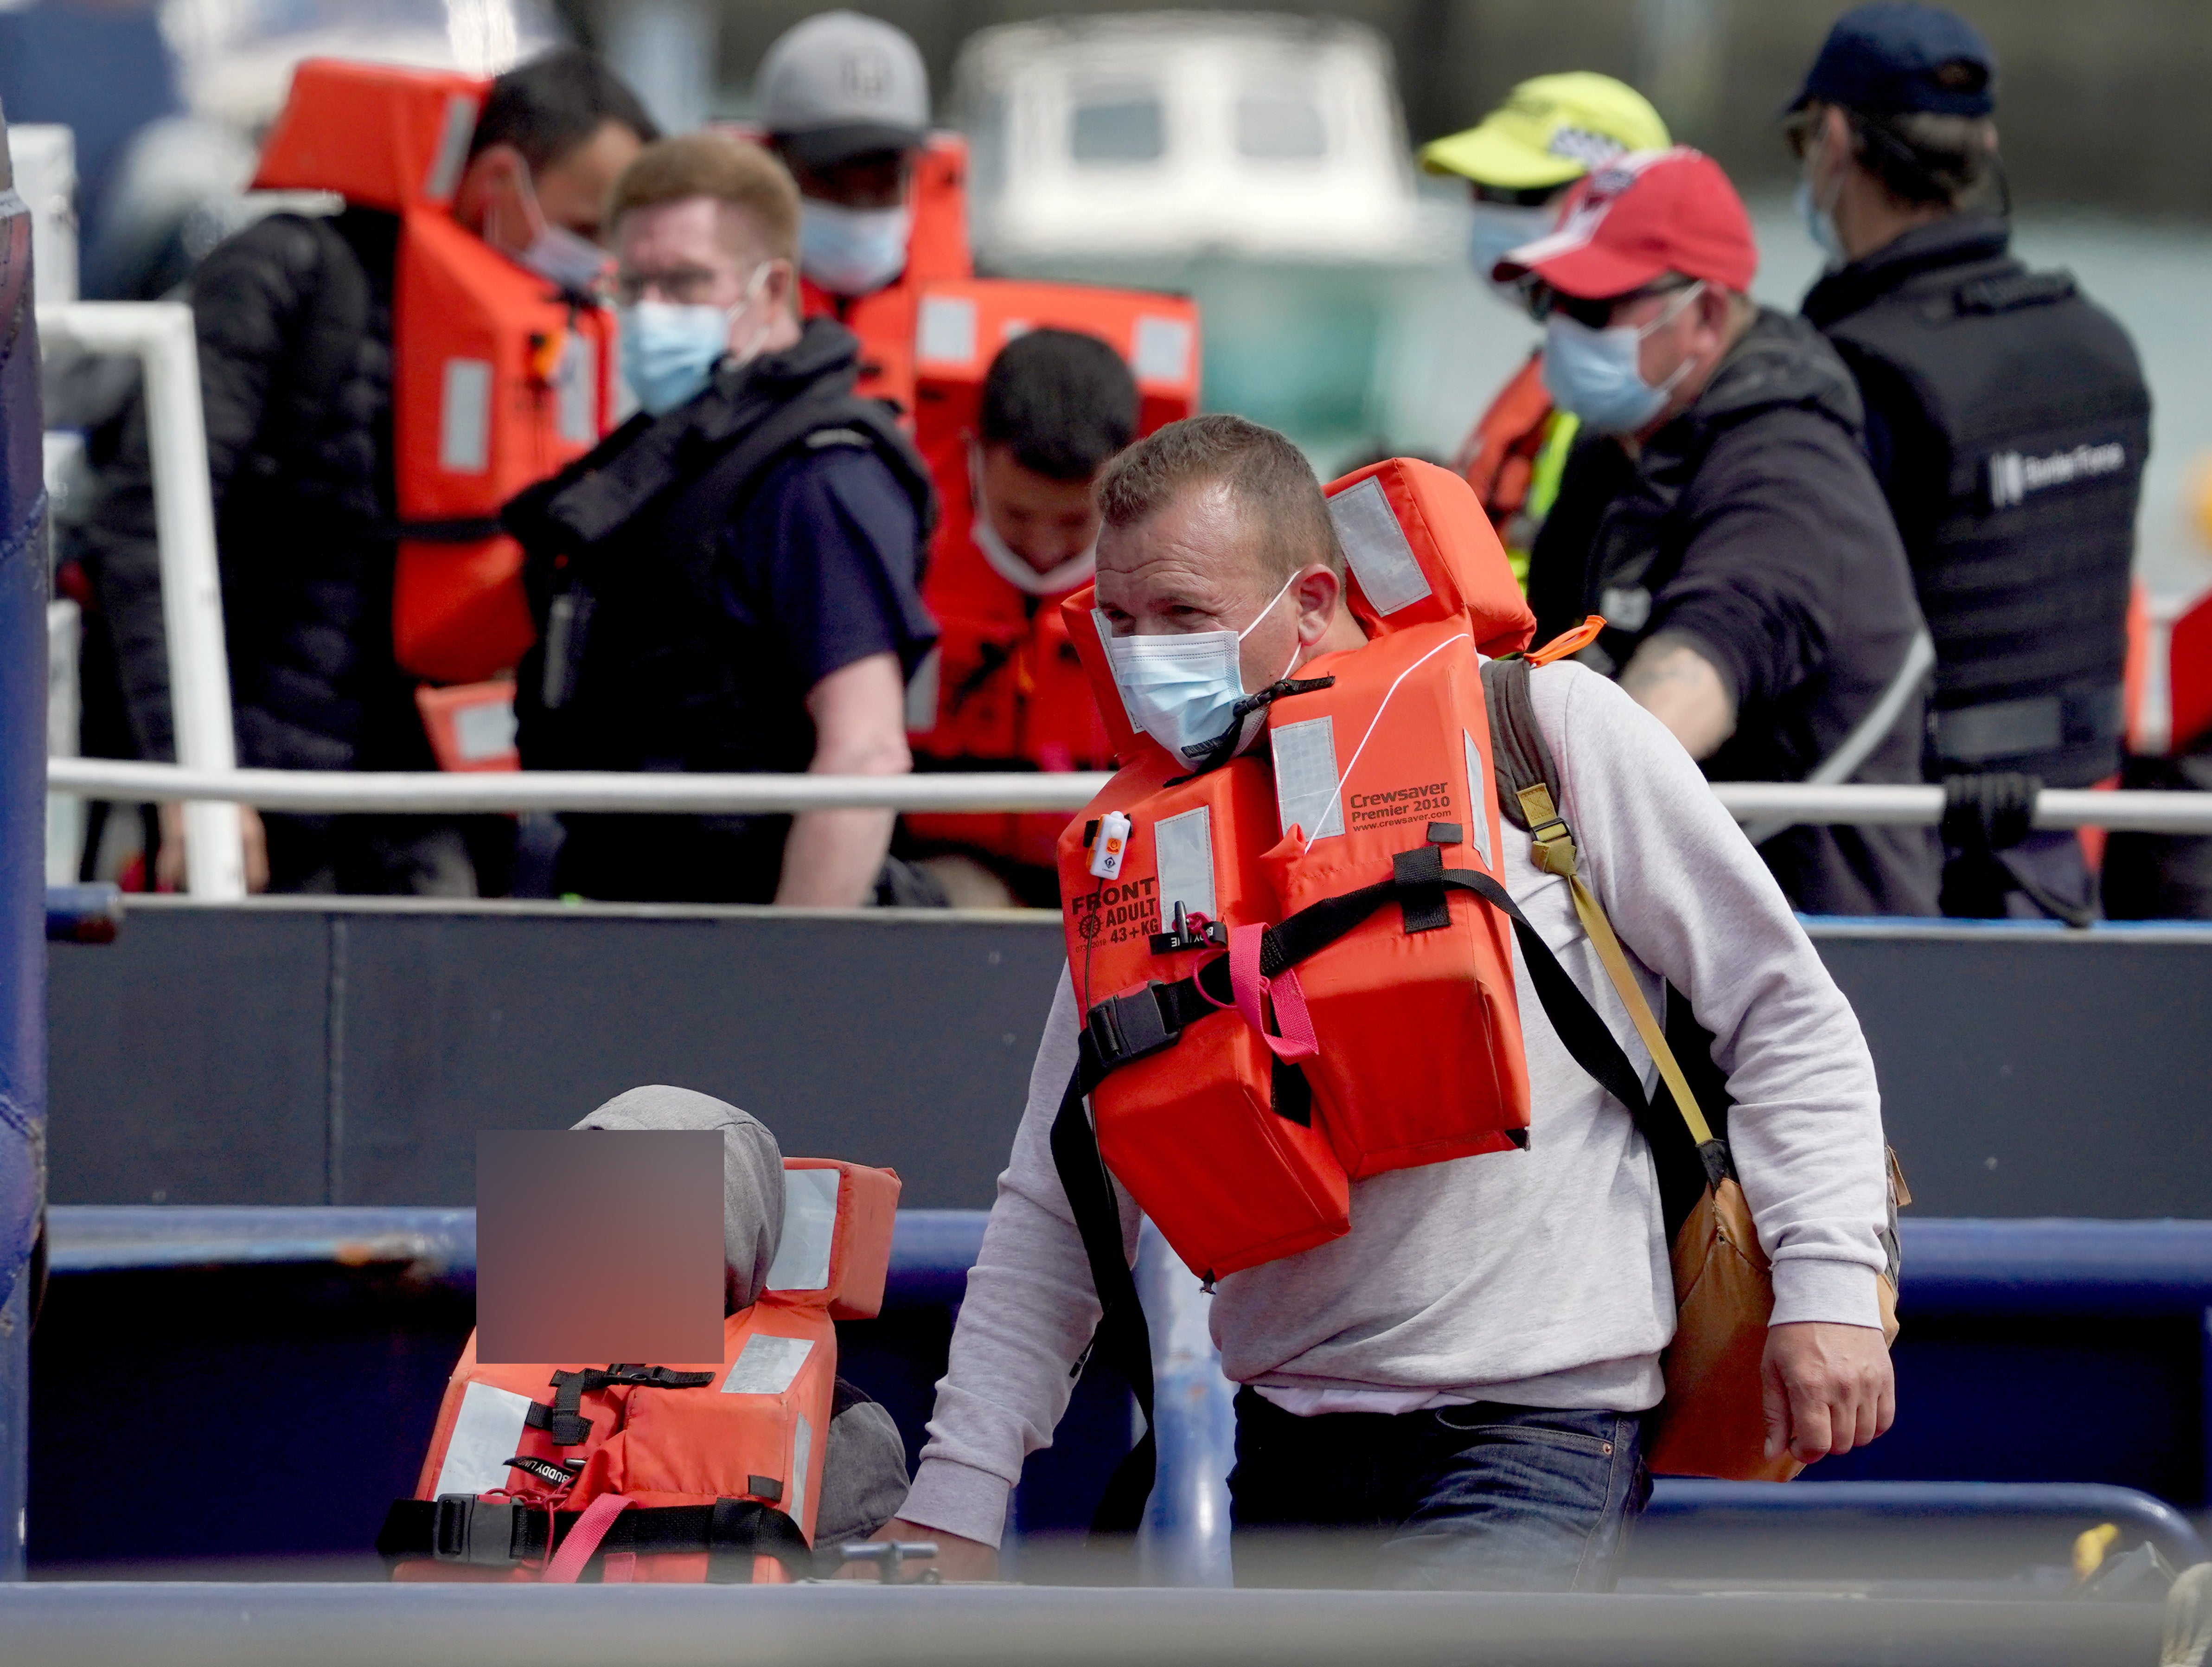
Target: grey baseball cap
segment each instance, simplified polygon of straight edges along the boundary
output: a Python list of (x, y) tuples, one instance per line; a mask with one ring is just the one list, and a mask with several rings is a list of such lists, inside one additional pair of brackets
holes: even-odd
[(757, 76), (759, 116), (768, 131), (811, 167), (826, 167), (866, 153), (919, 148), (927, 139), (929, 118), (927, 77), (920, 51), (909, 36), (891, 24), (841, 9), (817, 15), (787, 30), (768, 49)]

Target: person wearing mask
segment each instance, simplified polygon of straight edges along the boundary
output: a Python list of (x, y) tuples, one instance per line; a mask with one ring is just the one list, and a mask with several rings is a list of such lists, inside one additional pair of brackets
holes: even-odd
[[(1528, 1144), (1351, 1180), (1347, 1231), (1219, 1275), (1211, 1323), (1237, 1394), (1237, 1465), (1229, 1482), (1241, 1581), (1279, 1574), (1254, 1557), (1280, 1530), (1330, 1529), (1328, 1583), (1530, 1591), (1606, 1590), (1647, 1492), (1642, 1415), (1662, 1398), (1660, 1354), (1673, 1334), (1671, 1283), (1652, 1157), (1626, 1111), (1571, 1060), (1521, 962), (1516, 977), (1533, 1116)], [(1877, 1087), (1860, 1028), (1775, 885), (1661, 725), (1611, 684), (1571, 662), (1528, 673), (1533, 724), (1561, 770), (1567, 818), (1607, 913), (1647, 984), (1670, 980), (1724, 1043), (1713, 1056), (1737, 1101), (1731, 1128), (1777, 1298), (1764, 1341), (1766, 1452), (1808, 1459), (1875, 1440), (1892, 1419), (1894, 1389), (1878, 1311), (1886, 1204)], [(1282, 678), (1345, 672), (1389, 643), (1347, 605), (1346, 551), (1311, 467), (1285, 435), (1223, 413), (1170, 423), (1124, 452), (1101, 482), (1096, 608), (1115, 692), (1168, 761), (1215, 740), (1282, 743), (1287, 716), (1239, 731), (1239, 690), (1288, 693)], [(1028, 1454), (1048, 1444), (1094, 1337), (1112, 1360), (1120, 1307), (1102, 1332), (1100, 1293), (1136, 1255), (1140, 1202), (1069, 1129), (1089, 1120), (1072, 1083), (1085, 1023), (1073, 969), (1060, 970), (1022, 1117), (958, 1318), (914, 1487), (883, 1537), (935, 1540), (946, 1579), (991, 1579), (1010, 1494)], [(1613, 999), (1558, 873), (1541, 869), (1528, 833), (1505, 821), (1494, 873), (1543, 940), (1573, 945), (1560, 976), (1597, 1002)], [(1246, 1105), (1224, 1059), (1193, 1046), (1172, 1092), (1191, 1084), (1190, 1116), (1203, 1121), (1212, 1097)], [(1217, 831), (1213, 874), (1272, 839), (1272, 826), (1246, 846)], [(1412, 1029), (1402, 1046), (1458, 1046)], [(1120, 1035), (1109, 1013), (1093, 1011), (1091, 1027)]]
[[(1545, 325), (1545, 385), (1583, 427), (1534, 556), (1538, 568), (1578, 576), (1573, 604), (1537, 622), (1540, 640), (1597, 612), (1608, 627), (1584, 654), (1661, 720), (1715, 780), (1917, 782), (1927, 672), (1932, 657), (1897, 533), (1861, 447), (1861, 404), (1849, 372), (1811, 325), (1750, 301), (1757, 255), (1744, 205), (1717, 163), (1680, 148), (1630, 155), (1593, 173), (1568, 199), (1559, 230), (1510, 252), (1494, 276), (1527, 285)], [(1800, 826), (1747, 830), (1796, 908), (1809, 914), (1934, 914), (1939, 855), (1929, 830)]]
[[(1526, 301), (1516, 287), (1494, 281), (1492, 271), (1511, 249), (1548, 233), (1567, 191), (1590, 170), (1630, 151), (1665, 148), (1671, 141), (1662, 119), (1640, 93), (1611, 77), (1587, 71), (1536, 76), (1514, 88), (1504, 103), (1475, 127), (1430, 143), (1418, 155), (1424, 170), (1467, 179), (1473, 205), (1470, 252), (1476, 274), (1499, 301), (1524, 312)], [(1577, 419), (1557, 407), (1543, 385), (1539, 349), (1497, 394), (1470, 431), (1451, 465), (1477, 490), (1524, 588), (1542, 587), (1528, 572), (1528, 551), (1557, 492), (1560, 471), (1577, 431)]]
[(928, 79), (919, 48), (905, 33), (889, 23), (846, 9), (811, 16), (781, 34), (764, 55), (757, 78), (759, 119), (766, 142), (788, 168), (802, 195), (799, 252), (802, 314), (832, 318), (860, 337), (863, 348), (859, 391), (912, 412), (915, 398), (914, 343), (919, 289), (927, 282), (969, 277), (958, 149), (930, 143)]
[(1954, 12), (1887, 0), (1848, 12), (1836, 23), (1790, 108), (1786, 131), (1802, 165), (1797, 203), (1830, 265), (1802, 306), (1854, 373), (1867, 411), (1867, 449), (1904, 541), (1937, 655), (1930, 773), (1951, 784), (1942, 904), (1947, 914), (2091, 919), (2098, 903), (2079, 837), (2069, 830), (2027, 831), (2005, 849), (1992, 847), (2033, 787), (2087, 788), (2118, 771), (2124, 723), (2123, 677), (2136, 510), (2148, 444), (2149, 395), (2129, 334), (2064, 272), (2033, 272), (2009, 253), (2008, 207), (1993, 121), (1996, 60), (1978, 30)]
[[(1019, 336), (998, 353), (985, 375), (965, 472), (965, 501), (952, 497), (933, 551), (923, 597), (943, 629), (931, 721), (913, 738), (924, 768), (1088, 770), (1110, 768), (1112, 751), (1060, 615), (1060, 600), (1091, 580), (1099, 519), (1093, 490), (1108, 463), (1136, 436), (1139, 390), (1122, 357), (1097, 335), (1045, 327)], [(908, 831), (943, 854), (927, 860), (934, 871), (961, 873), (975, 902), (1052, 907), (1059, 901), (1054, 848), (1065, 816), (1010, 815), (908, 817)]]
[[(393, 598), (400, 525), (392, 424), (405, 339), (394, 340), (394, 301), (403, 216), (385, 208), (350, 201), (333, 217), (276, 213), (240, 233), (210, 252), (191, 283), (240, 766), (315, 770), (430, 770), (435, 765), (414, 697), (418, 681), (394, 659)], [(634, 94), (594, 56), (564, 48), (519, 66), (489, 84), (451, 196), (452, 218), (531, 277), (533, 294), (580, 308), (607, 258), (597, 241), (607, 188), (656, 129)], [(138, 756), (164, 762), (175, 757), (143, 401), (132, 401), (85, 529), (87, 563), (111, 628)], [(258, 890), (474, 895), (480, 880), (462, 824), (420, 816), (258, 814), (244, 808), (249, 884)], [(164, 887), (180, 884), (185, 869), (181, 812), (164, 807), (155, 869)], [(392, 141), (367, 130), (362, 146)]]
[[(936, 504), (926, 467), (880, 404), (854, 396), (857, 342), (834, 321), (797, 315), (799, 195), (786, 171), (763, 149), (714, 134), (690, 134), (647, 146), (617, 182), (610, 199), (625, 374), (642, 410), (590, 453), (509, 505), (501, 520), (526, 549), (525, 576), (541, 639), (518, 672), (519, 744), (526, 769), (896, 775), (908, 769), (904, 684), (937, 636), (917, 590)], [(885, 861), (894, 818), (887, 810), (827, 810), (788, 816), (568, 815), (556, 889), (595, 898), (848, 907), (873, 902), (942, 901), (902, 864)]]

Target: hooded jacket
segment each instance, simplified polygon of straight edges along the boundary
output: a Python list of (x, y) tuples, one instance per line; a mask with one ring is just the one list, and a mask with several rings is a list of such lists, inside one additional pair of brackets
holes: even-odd
[[(1586, 658), (1617, 674), (1644, 640), (1662, 632), (1686, 638), (1716, 667), (1735, 704), (1735, 731), (1704, 764), (1711, 780), (1801, 781), (1836, 751), (1896, 679), (1923, 625), (1902, 545), (1859, 443), (1863, 408), (1850, 374), (1834, 351), (1805, 321), (1764, 307), (1692, 405), (1644, 441), (1632, 460), (1617, 440), (1592, 435), (1577, 445), (1532, 560), (1548, 598), (1575, 597), (1564, 616), (1556, 599), (1540, 608), (1539, 637), (1592, 611), (1612, 624)], [(1923, 829), (1793, 828), (1763, 843), (1762, 853), (1796, 907), (1806, 913), (1935, 914), (1939, 859), (1932, 836)], [(1919, 782), (1926, 691), (1915, 686), (1897, 721), (1849, 780)]]

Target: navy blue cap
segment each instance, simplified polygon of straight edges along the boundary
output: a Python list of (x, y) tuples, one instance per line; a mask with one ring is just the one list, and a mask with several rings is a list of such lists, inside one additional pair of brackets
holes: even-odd
[(1979, 117), (1993, 111), (1996, 62), (1986, 40), (1971, 23), (1954, 12), (1910, 0), (1879, 0), (1849, 11), (1835, 22), (1790, 110), (1815, 100), (1872, 113), (1908, 112)]

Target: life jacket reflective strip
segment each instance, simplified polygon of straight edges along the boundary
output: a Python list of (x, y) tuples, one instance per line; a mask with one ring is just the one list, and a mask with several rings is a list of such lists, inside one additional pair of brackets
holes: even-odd
[[(607, 1552), (640, 1551), (630, 1579), (678, 1583), (709, 1579), (712, 1507), (750, 1526), (787, 1516), (807, 1546), (812, 1542), (836, 1376), (836, 1319), (872, 1317), (880, 1310), (900, 1183), (893, 1171), (829, 1160), (786, 1159), (787, 1230), (770, 1277), (776, 1281), (754, 1305), (726, 1318), (720, 1361), (652, 1366), (480, 1364), (473, 1333), (448, 1384), (412, 1502), (396, 1506), (379, 1547), (396, 1560), (395, 1579), (439, 1581), (526, 1581), (544, 1579), (554, 1535), (569, 1533), (596, 1500), (624, 1500), (633, 1507), (610, 1530)], [(421, 1530), (437, 1519), (422, 1507), (434, 1502), (447, 1523), (471, 1523), (478, 1561), (453, 1548), (432, 1552)], [(775, 1554), (750, 1556), (754, 1582), (793, 1578)], [(511, 1546), (528, 1552), (526, 1557), (490, 1554)], [(762, 1542), (793, 1548), (789, 1535)]]
[[(1070, 964), (1102, 1062), (1157, 1040), (1159, 1057), (1107, 1065), (1090, 1095), (1104, 1161), (1195, 1272), (1212, 1277), (1271, 1260), (1349, 1229), (1306, 1202), (1315, 1172), (1352, 1178), (1510, 1146), (1527, 1129), (1528, 1092), (1505, 923), (1486, 904), (1444, 887), (1396, 910), (1370, 909), (1301, 962), (1274, 1001), (1279, 1042), (1291, 1034), (1283, 997), (1301, 1002), (1319, 1050), (1303, 1060), (1218, 1006), (1261, 1011), (1252, 969), (1231, 965), (1237, 934), (1413, 874), (1443, 873), (1447, 855), (1493, 877), (1499, 832), (1477, 655), (1519, 650), (1534, 624), (1478, 503), (1462, 480), (1436, 466), (1398, 459), (1351, 475), (1329, 488), (1331, 513), (1349, 565), (1348, 606), (1370, 634), (1367, 646), (1310, 662), (1268, 709), (1273, 769), (1253, 757), (1169, 784), (1188, 770), (1131, 727), (1113, 684), (1086, 590), (1063, 606), (1105, 718), (1131, 763), (1061, 840), (1060, 867)], [(1117, 938), (1088, 879), (1094, 824), (1111, 810), (1135, 824), (1118, 885), (1130, 918)], [(1187, 978), (1206, 966), (1177, 1037), (1156, 1037), (1145, 1004), (1119, 999)], [(1299, 1100), (1281, 1082), (1288, 1065), (1310, 1086), (1315, 1129), (1328, 1143), (1331, 1166), (1274, 1137)], [(1231, 1212), (1208, 1200), (1203, 1221), (1185, 1228), (1187, 1191), (1200, 1173), (1236, 1177)], [(1272, 1188), (1254, 1180), (1272, 1162)]]
[(418, 684), (415, 692), (416, 708), (439, 770), (448, 771), (499, 771), (520, 770), (515, 707), (516, 684), (511, 678), (479, 683), (444, 686)]
[(520, 582), (520, 549), (496, 530), (495, 515), (508, 498), (589, 450), (612, 424), (617, 342), (611, 313), (570, 300), (455, 222), (450, 210), (487, 82), (465, 76), (330, 60), (303, 63), (260, 160), (256, 187), (335, 191), (351, 202), (398, 214), (401, 222), (393, 303), (393, 465), (400, 537), (393, 596), (393, 652), (402, 668), (439, 683), (474, 683), (514, 667), (534, 636)]
[[(909, 186), (910, 224), (907, 264), (898, 277), (884, 288), (858, 298), (836, 295), (808, 280), (801, 280), (802, 315), (831, 317), (854, 332), (863, 344), (856, 391), (861, 397), (888, 400), (910, 423), (916, 407), (915, 336), (920, 297), (933, 283), (968, 278), (974, 271), (968, 237), (964, 190), (968, 161), (965, 140), (951, 133), (934, 133), (915, 160)], [(758, 129), (737, 129), (743, 136), (758, 141)]]
[[(986, 374), (1005, 344), (1030, 330), (1044, 327), (1084, 332), (1107, 342), (1128, 364), (1139, 391), (1140, 436), (1197, 410), (1201, 363), (1196, 305), (1180, 296), (1053, 283), (979, 279), (932, 285), (922, 295), (918, 328), (915, 436), (949, 508), (933, 545), (923, 597), (940, 624), (933, 721), (909, 738), (922, 758), (1054, 770), (1110, 769), (1115, 755), (1058, 605), (1066, 593), (1042, 597), (1023, 592), (993, 569), (974, 544), (970, 455)], [(908, 816), (908, 826), (917, 837), (971, 847), (1027, 865), (1052, 867), (1066, 818), (1059, 814)]]

